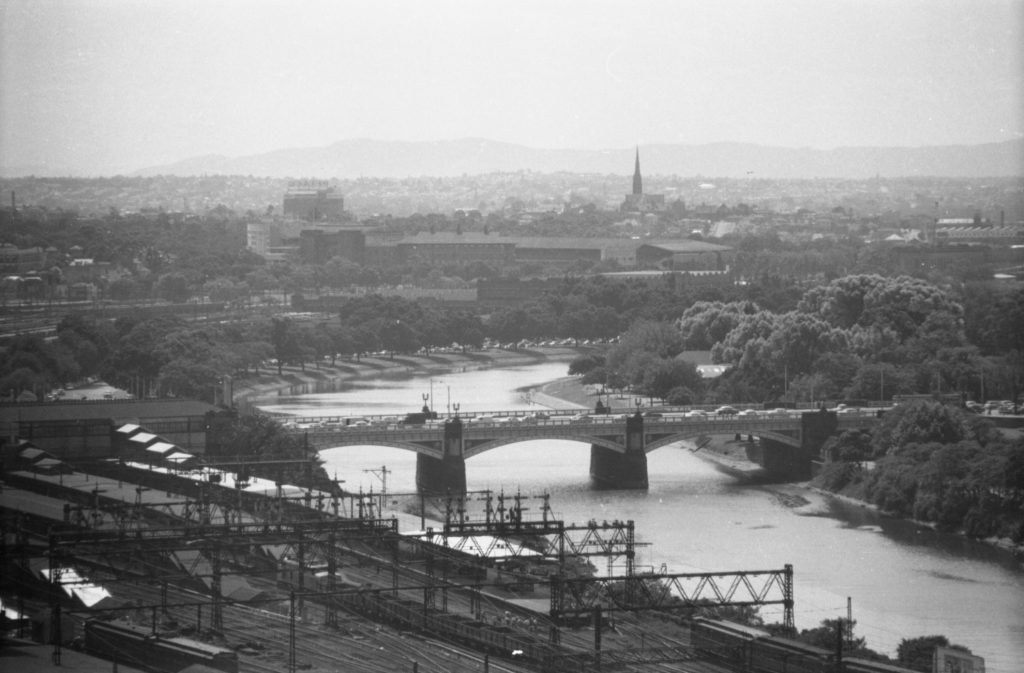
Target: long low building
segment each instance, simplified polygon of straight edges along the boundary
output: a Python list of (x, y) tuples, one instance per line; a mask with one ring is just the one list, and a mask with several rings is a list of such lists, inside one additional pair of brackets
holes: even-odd
[(612, 261), (625, 268), (663, 268), (694, 270), (720, 270), (728, 267), (732, 257), (732, 249), (726, 246), (688, 239), (676, 239), (665, 241), (641, 241), (634, 238), (509, 236), (474, 232), (460, 233), (447, 232), (421, 233), (390, 240), (382, 245), (368, 246), (366, 252), (382, 260), (405, 263), (419, 261), (432, 263), (445, 262), (472, 262), (566, 264), (582, 261), (591, 262)]
[(31, 441), (36, 447), (62, 459), (90, 459), (111, 456), (114, 430), (127, 423), (142, 425), (151, 431), (191, 453), (203, 454), (207, 447), (208, 414), (219, 411), (215, 406), (198, 400), (182, 399), (117, 400), (49, 402), (0, 404), (0, 443), (13, 445), (17, 438)]

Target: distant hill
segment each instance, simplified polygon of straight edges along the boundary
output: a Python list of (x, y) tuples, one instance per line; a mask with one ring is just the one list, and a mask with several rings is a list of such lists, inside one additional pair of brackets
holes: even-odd
[[(353, 139), (322, 147), (285, 149), (244, 157), (204, 156), (140, 170), (132, 175), (248, 175), (279, 178), (329, 178), (451, 176), (518, 171), (623, 174), (632, 173), (634, 148), (600, 150), (540, 149), (482, 139), (467, 139), (431, 142), (406, 142)], [(901, 147), (854, 147), (819, 150), (804, 148), (786, 148), (740, 143), (716, 143), (700, 145), (658, 144), (640, 146), (642, 169), (647, 175), (784, 178), (846, 178), (924, 176), (949, 177), (1001, 177), (1024, 176), (1024, 139), (994, 143), (959, 146)]]

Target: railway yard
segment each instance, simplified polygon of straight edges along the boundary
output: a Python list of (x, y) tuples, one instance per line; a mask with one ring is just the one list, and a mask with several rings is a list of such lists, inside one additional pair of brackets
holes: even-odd
[[(51, 461), (42, 469), (4, 469), (0, 493), (4, 564), (1, 591), (8, 633), (46, 643), (54, 663), (67, 651), (95, 654), (129, 668), (176, 672), (193, 663), (224, 672), (337, 671), (393, 672), (562, 671), (835, 671), (832, 654), (745, 631), (680, 617), (679, 607), (781, 603), (792, 609), (792, 569), (691, 575), (657, 575), (636, 570), (633, 523), (620, 521), (566, 525), (550, 517), (546, 499), (534, 519), (524, 519), (519, 495), (476, 493), (458, 497), (412, 497), (424, 511), (377, 519), (383, 500), (376, 495), (299, 488), (194, 464), (189, 467), (109, 459), (76, 466)], [(752, 667), (754, 645), (764, 666)], [(618, 576), (594, 574), (604, 564)]]
[[(373, 519), (374, 503), (322, 493), (276, 496), (243, 492), (226, 477), (219, 485), (201, 470), (188, 474), (141, 464), (103, 461), (77, 469), (65, 465), (51, 474), (14, 470), (5, 471), (0, 499), (3, 514), (5, 574), (4, 603), (55, 638), (54, 658), (68, 648), (98, 649), (89, 644), (87, 623), (104, 619), (166, 638), (184, 637), (230, 651), (238, 671), (473, 671), (596, 670), (600, 660), (618, 670), (712, 670), (689, 649), (686, 631), (663, 618), (621, 614), (602, 622), (599, 655), (589, 614), (569, 626), (551, 619), (549, 586), (540, 573), (559, 561), (534, 558), (534, 575), (496, 568), (515, 564), (472, 557), (414, 535), (398, 535), (398, 521)], [(128, 646), (116, 648), (123, 665), (143, 667), (154, 663)], [(608, 535), (606, 553), (625, 554)], [(364, 518), (345, 516), (345, 510), (360, 512)]]

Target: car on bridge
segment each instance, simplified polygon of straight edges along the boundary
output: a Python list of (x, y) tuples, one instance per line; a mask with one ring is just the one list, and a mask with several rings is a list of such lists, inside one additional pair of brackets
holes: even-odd
[(726, 406), (721, 406), (715, 410), (714, 414), (721, 416), (732, 416), (738, 414), (738, 410), (731, 406), (725, 405)]
[(758, 413), (755, 409), (746, 409), (739, 411), (736, 415), (740, 417), (757, 417)]
[(708, 413), (702, 410), (692, 410), (685, 413), (684, 416), (688, 418), (703, 419), (707, 419)]

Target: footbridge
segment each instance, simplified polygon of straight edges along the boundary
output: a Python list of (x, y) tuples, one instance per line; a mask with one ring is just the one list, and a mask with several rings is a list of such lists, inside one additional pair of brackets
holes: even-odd
[(465, 492), (465, 460), (498, 447), (533, 440), (571, 440), (591, 445), (590, 475), (595, 484), (602, 487), (644, 489), (648, 487), (646, 454), (667, 445), (717, 435), (745, 435), (758, 437), (763, 445), (763, 468), (780, 479), (802, 480), (810, 477), (811, 463), (828, 437), (846, 429), (871, 426), (878, 420), (876, 410), (866, 410), (843, 414), (822, 410), (796, 413), (754, 412), (728, 416), (673, 414), (647, 418), (641, 414), (598, 415), (545, 413), (524, 415), (520, 412), (495, 412), (469, 419), (456, 417), (419, 423), (404, 423), (393, 417), (362, 418), (353, 423), (349, 418), (292, 418), (287, 425), (294, 432), (302, 432), (310, 446), (319, 449), (360, 445), (383, 446), (408, 450), (417, 453), (417, 487), (424, 492)]

